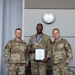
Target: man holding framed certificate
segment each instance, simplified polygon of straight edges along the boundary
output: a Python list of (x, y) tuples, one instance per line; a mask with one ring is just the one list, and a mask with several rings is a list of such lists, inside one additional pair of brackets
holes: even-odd
[(47, 66), (47, 62), (50, 57), (51, 51), (51, 41), (50, 37), (46, 35), (42, 32), (43, 28), (43, 26), (40, 22), (39, 25), (38, 23), (36, 27), (37, 33), (36, 34), (30, 37), (28, 45), (28, 49), (30, 57), (31, 65), (31, 69), (32, 75), (46, 75)]

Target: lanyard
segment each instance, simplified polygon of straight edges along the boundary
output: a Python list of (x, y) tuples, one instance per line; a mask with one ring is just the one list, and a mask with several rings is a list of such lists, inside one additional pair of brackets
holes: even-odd
[(37, 35), (36, 38), (36, 43), (38, 43), (41, 38), (42, 38), (43, 34), (39, 37)]

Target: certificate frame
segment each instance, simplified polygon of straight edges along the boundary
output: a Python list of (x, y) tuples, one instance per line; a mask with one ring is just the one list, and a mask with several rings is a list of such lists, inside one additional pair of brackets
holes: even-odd
[(35, 60), (39, 60), (37, 61), (41, 60), (42, 61), (45, 57), (45, 49), (43, 48), (36, 48), (35, 51)]

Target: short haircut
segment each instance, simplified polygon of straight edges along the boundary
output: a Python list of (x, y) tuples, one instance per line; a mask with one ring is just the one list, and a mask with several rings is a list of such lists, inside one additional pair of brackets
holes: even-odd
[(43, 24), (39, 23), (38, 22), (37, 27), (40, 25), (43, 27)]
[(54, 28), (52, 31), (52, 34), (54, 30), (56, 30), (60, 33), (59, 29), (58, 28)]
[(18, 30), (22, 31), (22, 29), (20, 28), (16, 28), (15, 32)]

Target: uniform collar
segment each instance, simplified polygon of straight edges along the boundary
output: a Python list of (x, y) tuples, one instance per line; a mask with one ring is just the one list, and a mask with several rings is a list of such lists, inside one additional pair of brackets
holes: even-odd
[(18, 41), (17, 41), (15, 37), (14, 40), (16, 42), (22, 43), (24, 41), (22, 39)]
[(53, 41), (58, 42), (62, 39), (60, 38)]
[[(36, 33), (35, 35), (37, 36), (39, 34)], [(40, 35), (40, 36), (45, 34), (43, 33), (41, 34)]]

